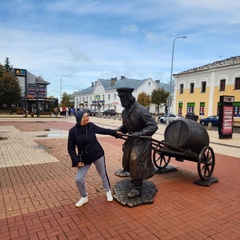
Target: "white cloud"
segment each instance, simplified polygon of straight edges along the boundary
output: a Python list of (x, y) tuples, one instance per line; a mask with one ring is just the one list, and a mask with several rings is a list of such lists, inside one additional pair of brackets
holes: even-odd
[(129, 35), (134, 34), (138, 33), (138, 29), (136, 25), (131, 24), (131, 25), (126, 26), (122, 26), (121, 28), (121, 32), (124, 34), (131, 34)]

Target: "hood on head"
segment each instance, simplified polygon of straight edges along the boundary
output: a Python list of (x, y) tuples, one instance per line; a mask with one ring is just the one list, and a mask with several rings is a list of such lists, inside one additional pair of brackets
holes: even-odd
[(83, 111), (77, 111), (75, 114), (76, 122), (79, 123), (82, 119), (85, 112)]

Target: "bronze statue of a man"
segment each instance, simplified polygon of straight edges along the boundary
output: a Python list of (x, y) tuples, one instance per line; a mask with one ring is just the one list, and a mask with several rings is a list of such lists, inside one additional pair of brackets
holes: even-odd
[(130, 172), (130, 176), (133, 180), (134, 187), (128, 194), (128, 198), (135, 198), (141, 196), (141, 190), (143, 179), (147, 179), (153, 176), (155, 172), (155, 169), (152, 162), (151, 157), (152, 143), (150, 139), (146, 138), (142, 138), (139, 136), (151, 136), (157, 131), (158, 127), (156, 123), (147, 109), (143, 106), (136, 102), (132, 94), (134, 88), (118, 88), (117, 91), (120, 98), (121, 104), (124, 109), (122, 112), (122, 126), (117, 129), (120, 131), (132, 135), (132, 137), (128, 137), (123, 146), (123, 154), (122, 161), (123, 171)]

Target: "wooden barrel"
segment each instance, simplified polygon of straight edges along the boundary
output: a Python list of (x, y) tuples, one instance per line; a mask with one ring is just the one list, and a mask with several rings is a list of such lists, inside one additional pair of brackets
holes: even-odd
[(196, 153), (200, 153), (204, 146), (209, 146), (209, 136), (205, 127), (198, 123), (198, 122), (188, 119), (180, 119), (169, 124), (165, 130), (164, 135), (165, 140), (168, 145), (181, 148), (182, 149), (189, 149), (194, 152)]

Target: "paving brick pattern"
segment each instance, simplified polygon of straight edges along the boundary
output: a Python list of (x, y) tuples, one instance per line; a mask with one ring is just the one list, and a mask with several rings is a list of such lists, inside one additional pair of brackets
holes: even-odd
[[(132, 208), (122, 206), (115, 201), (108, 203), (94, 164), (90, 169), (86, 179), (86, 183), (89, 194), (89, 202), (78, 209), (73, 205), (80, 199), (75, 184), (75, 169), (71, 167), (71, 162), (67, 152), (67, 137), (50, 138), (42, 137), (48, 128), (57, 129), (64, 132), (68, 130), (74, 123), (62, 120), (40, 121), (14, 121), (0, 122), (0, 136), (11, 130), (16, 133), (15, 144), (29, 140), (27, 149), (31, 155), (29, 164), (18, 164), (14, 166), (2, 165), (0, 169), (0, 240), (15, 239), (21, 240), (70, 239), (127, 239), (161, 239), (165, 240), (174, 239), (184, 240), (191, 239), (225, 239), (235, 240), (240, 239), (240, 180), (239, 176), (240, 158), (216, 153), (216, 167), (214, 174), (220, 181), (208, 187), (202, 187), (192, 183), (198, 178), (197, 169), (197, 163), (188, 161), (180, 162), (171, 159), (170, 165), (176, 167), (179, 171), (167, 174), (155, 174), (151, 179), (157, 187), (158, 191), (152, 204), (144, 205)], [(101, 135), (99, 139), (105, 150), (108, 174), (112, 185), (122, 179), (113, 173), (121, 167), (121, 147), (123, 140)], [(6, 159), (6, 149), (2, 149), (4, 140), (0, 140), (0, 159)], [(21, 146), (12, 156), (14, 158), (18, 157), (24, 163)], [(34, 146), (39, 146), (33, 151), (41, 150), (41, 157), (36, 154), (32, 153)], [(43, 162), (36, 163), (35, 159), (42, 158)], [(14, 149), (14, 142), (9, 148)], [(46, 159), (55, 159), (58, 161), (50, 161)]]

